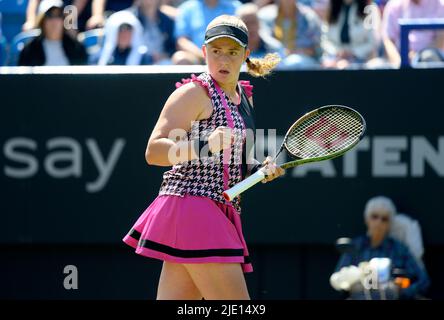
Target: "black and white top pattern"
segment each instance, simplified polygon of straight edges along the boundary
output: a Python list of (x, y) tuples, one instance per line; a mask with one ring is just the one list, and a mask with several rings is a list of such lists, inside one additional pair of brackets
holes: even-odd
[[(197, 121), (192, 125), (192, 129), (187, 134), (188, 140), (199, 138), (206, 141), (211, 132), (220, 126), (227, 126), (232, 128), (235, 134), (235, 139), (230, 151), (231, 155), (228, 159), (224, 159), (223, 152), (220, 152), (208, 157), (202, 157), (199, 159), (175, 165), (163, 175), (163, 181), (160, 188), (159, 195), (172, 195), (183, 196), (187, 194), (197, 196), (203, 196), (225, 204), (232, 205), (240, 213), (241, 209), (240, 204), (240, 196), (236, 197), (231, 203), (224, 199), (222, 194), (225, 188), (229, 188), (241, 181), (242, 177), (241, 167), (243, 147), (245, 140), (245, 125), (237, 106), (231, 102), (220, 88), (221, 95), (219, 95), (214, 81), (208, 73), (203, 73), (191, 81), (198, 81), (202, 86), (208, 90), (208, 94), (211, 99), (213, 107), (213, 113), (208, 119)], [(228, 111), (224, 106), (222, 99), (226, 100)], [(224, 160), (228, 165), (224, 169)]]

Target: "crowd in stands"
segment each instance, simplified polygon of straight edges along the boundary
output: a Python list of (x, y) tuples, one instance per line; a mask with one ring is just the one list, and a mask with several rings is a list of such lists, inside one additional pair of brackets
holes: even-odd
[[(444, 18), (444, 0), (337, 0), (220, 0), (28, 0), (21, 25), (21, 32), (10, 40), (2, 36), (1, 25), (2, 12), (0, 12), (0, 65), (40, 66), (45, 65), (156, 65), (204, 64), (201, 48), (207, 24), (219, 14), (238, 15), (246, 24), (250, 32), (249, 45), (254, 58), (276, 51), (282, 58), (279, 68), (289, 70), (311, 68), (363, 68), (398, 67), (400, 63), (400, 29), (398, 18)], [(427, 61), (444, 61), (444, 30), (412, 30), (409, 36), (409, 57), (412, 63)]]

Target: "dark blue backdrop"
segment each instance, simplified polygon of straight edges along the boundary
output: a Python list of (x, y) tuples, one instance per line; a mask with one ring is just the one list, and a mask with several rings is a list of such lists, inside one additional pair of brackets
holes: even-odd
[[(163, 169), (146, 165), (144, 155), (147, 140), (163, 104), (183, 74), (99, 74), (95, 75), (0, 75), (1, 105), (0, 128), (1, 203), (0, 243), (3, 250), (0, 267), (1, 281), (0, 296), (86, 298), (119, 297), (154, 297), (160, 263), (134, 256), (130, 248), (123, 247), (120, 240), (140, 214), (156, 196)], [(288, 172), (285, 177), (271, 184), (260, 185), (245, 193), (243, 215), (244, 231), (257, 272), (248, 276), (250, 291), (255, 298), (330, 298), (336, 296), (327, 282), (338, 256), (333, 247), (335, 239), (342, 236), (354, 236), (364, 232), (362, 213), (367, 198), (380, 194), (391, 196), (401, 211), (419, 220), (426, 243), (426, 262), (433, 279), (432, 297), (444, 291), (443, 278), (436, 270), (444, 264), (438, 253), (444, 244), (441, 200), (443, 192), (444, 163), (443, 100), (438, 98), (442, 81), (443, 70), (387, 70), (383, 71), (322, 71), (280, 72), (267, 79), (253, 79), (257, 126), (266, 130), (277, 129), (277, 135), (282, 136), (289, 125), (306, 111), (327, 104), (343, 104), (356, 108), (366, 117), (368, 128), (366, 138), (354, 151), (341, 158), (318, 165), (304, 166)], [(76, 293), (63, 290), (63, 265), (77, 263), (84, 284)], [(144, 283), (136, 282), (137, 277), (145, 279)]]

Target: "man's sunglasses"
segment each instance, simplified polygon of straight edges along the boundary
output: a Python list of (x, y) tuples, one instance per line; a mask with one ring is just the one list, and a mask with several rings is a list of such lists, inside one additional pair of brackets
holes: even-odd
[(389, 221), (389, 217), (387, 215), (371, 214), (370, 216), (372, 220), (378, 220), (378, 219), (385, 223), (387, 223)]

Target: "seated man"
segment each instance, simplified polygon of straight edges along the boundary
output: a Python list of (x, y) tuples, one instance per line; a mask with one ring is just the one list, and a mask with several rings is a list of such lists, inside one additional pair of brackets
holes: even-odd
[(259, 9), (256, 4), (252, 3), (247, 3), (242, 5), (237, 9), (236, 14), (246, 25), (249, 31), (249, 35), (248, 48), (251, 50), (250, 54), (250, 58), (260, 58), (264, 56), (269, 53), (279, 53), (282, 58), (285, 54), (283, 46), (279, 41), (268, 34), (261, 26), (259, 21), (258, 14)]
[(420, 295), (424, 294), (429, 284), (429, 279), (425, 269), (420, 266), (405, 245), (399, 241), (389, 236), (390, 226), (396, 214), (396, 209), (392, 201), (385, 197), (380, 196), (370, 199), (367, 203), (364, 213), (365, 220), (368, 230), (366, 235), (358, 237), (353, 240), (354, 248), (353, 252), (345, 253), (341, 256), (340, 260), (336, 268), (336, 272), (347, 266), (354, 265), (356, 266), (365, 261), (369, 261), (373, 258), (391, 258), (392, 269), (402, 269), (410, 280), (411, 284), (406, 289), (401, 289), (400, 294), (400, 299), (412, 299)]
[(285, 49), (286, 57), (280, 64), (281, 69), (315, 68), (319, 66), (319, 59), (321, 52), (320, 42), (321, 32), (321, 21), (315, 12), (309, 7), (295, 0), (281, 0), (274, 4), (268, 5), (260, 9), (258, 15), (261, 22), (264, 26), (269, 34), (281, 42)]

